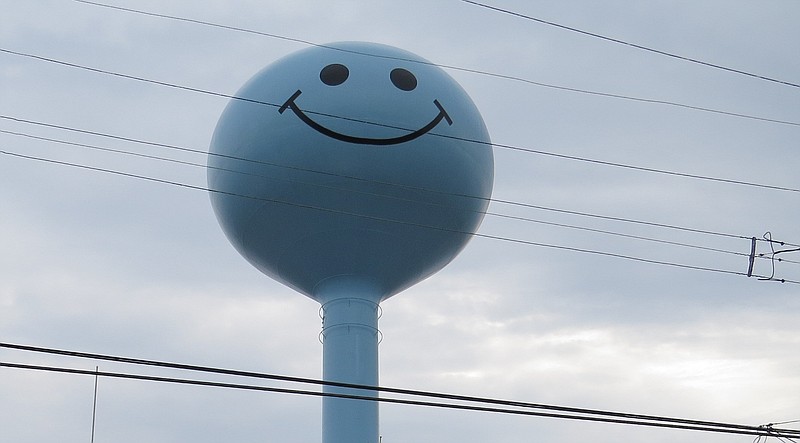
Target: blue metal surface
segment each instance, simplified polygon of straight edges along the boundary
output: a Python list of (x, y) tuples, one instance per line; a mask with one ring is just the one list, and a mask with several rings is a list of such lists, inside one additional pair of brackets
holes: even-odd
[[(358, 298), (359, 292), (348, 292), (346, 287), (342, 287), (342, 295), (348, 294), (351, 298), (337, 298), (322, 305), (323, 317), (323, 380), (370, 386), (378, 386), (378, 304), (363, 298)], [(362, 442), (377, 442), (379, 438), (378, 425), (379, 406), (377, 402), (352, 399), (325, 397), (323, 401), (323, 443)], [(364, 397), (378, 397), (377, 391), (325, 386), (324, 392)]]
[[(493, 186), (493, 157), (488, 133), (477, 108), (459, 85), (441, 69), (411, 53), (383, 45), (350, 42), (305, 49), (272, 63), (252, 78), (229, 103), (219, 121), (210, 146), (208, 177), (212, 205), (222, 228), (233, 246), (258, 270), (323, 304), (323, 375), (325, 380), (372, 386), (378, 386), (378, 303), (440, 270), (462, 250), (483, 219)], [(378, 441), (378, 402), (336, 398), (323, 399), (323, 443), (374, 443)], [(376, 397), (375, 391), (325, 387), (325, 392)]]
[[(259, 72), (235, 95), (247, 100), (231, 100), (220, 119), (211, 142), (208, 175), (209, 188), (223, 193), (211, 193), (212, 204), (223, 230), (236, 249), (259, 270), (308, 296), (324, 303), (319, 287), (340, 276), (354, 277), (374, 287), (373, 300), (381, 301), (438, 271), (454, 258), (480, 224), (490, 196), (493, 180), (493, 157), (488, 134), (477, 108), (459, 85), (441, 69), (408, 52), (386, 46), (366, 43), (342, 43), (333, 45), (342, 50), (314, 47), (287, 56)], [(348, 67), (348, 77), (334, 87), (322, 82), (321, 71), (333, 63)], [(400, 68), (412, 73), (417, 83), (412, 91), (394, 86), (391, 72)], [(343, 137), (322, 133), (297, 115), (295, 107), (317, 124)], [(380, 145), (412, 135), (410, 140)], [(418, 133), (437, 120), (434, 126)]]

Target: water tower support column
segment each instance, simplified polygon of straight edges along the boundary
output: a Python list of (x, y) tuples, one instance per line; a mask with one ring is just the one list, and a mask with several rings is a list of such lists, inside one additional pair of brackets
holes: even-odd
[[(371, 386), (378, 386), (378, 305), (371, 300), (359, 298), (336, 298), (322, 305), (323, 324), (323, 377), (325, 381), (331, 381)], [(322, 421), (323, 443), (378, 443), (379, 438), (378, 423), (378, 402), (374, 401), (323, 397)], [(361, 396), (378, 397), (377, 391), (325, 386), (324, 392)]]

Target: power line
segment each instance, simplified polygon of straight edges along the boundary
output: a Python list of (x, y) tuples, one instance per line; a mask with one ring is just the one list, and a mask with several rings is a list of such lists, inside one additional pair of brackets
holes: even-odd
[[(479, 211), (487, 216), (583, 231), (608, 235), (631, 239), (720, 253), (744, 257), (749, 257), (747, 253), (739, 252), (644, 236), (549, 221), (489, 211)], [(205, 169), (213, 169), (238, 174), (267, 178), (266, 174), (259, 174), (218, 167), (214, 167), (203, 164), (129, 151), (75, 142), (0, 129), (0, 133), (60, 144), (124, 155), (128, 155), (153, 160), (173, 163)], [(282, 178), (278, 180), (304, 184), (311, 186), (341, 191), (382, 197), (397, 200), (414, 202), (428, 205), (444, 207), (442, 203), (432, 203), (379, 193), (339, 187), (334, 185), (304, 182)], [(453, 196), (459, 196), (480, 199), (477, 197), (451, 193), (436, 192)], [(347, 178), (351, 177), (340, 174), (330, 174), (338, 177)], [(321, 173), (319, 171), (302, 169), (307, 172)], [(373, 183), (390, 184), (371, 180), (366, 180)], [(493, 198), (479, 198), (483, 200), (493, 201)], [(761, 255), (758, 259), (768, 259)], [(736, 238), (745, 239), (744, 235)], [(273, 166), (282, 167), (276, 164)]]
[(611, 42), (657, 54), (693, 63), (750, 77), (771, 82), (785, 85), (800, 88), (800, 84), (795, 83), (782, 80), (720, 65), (656, 49), (587, 31), (545, 20), (509, 10), (481, 3), (471, 0), (462, 0), (463, 2), (498, 12), (566, 30)]
[(782, 283), (800, 284), (800, 281), (772, 278), (775, 276), (765, 276), (730, 270), (639, 257), (625, 254), (552, 244), (490, 234), (476, 233), (400, 220), (311, 205), (247, 195), (204, 187), (185, 183), (115, 170), (27, 155), (8, 151), (0, 150), (0, 154), (25, 159), (95, 171), (158, 183), (235, 197), (252, 199), (279, 204), (373, 220), (442, 231), (530, 246), (536, 246), (550, 249), (584, 253), (645, 263), (685, 269), (749, 277), (757, 277), (761, 280), (768, 281), (778, 281)]
[[(487, 216), (582, 231), (662, 244), (743, 257), (749, 257), (750, 254), (694, 244), (625, 233), (576, 225), (542, 220), (529, 217), (518, 216), (490, 211), (475, 211)], [(239, 171), (225, 168), (213, 167), (203, 164), (129, 151), (39, 136), (0, 129), (1, 133), (54, 143), (62, 144), (117, 154), (126, 155), (206, 169), (212, 168), (221, 171), (252, 176), (268, 178), (268, 175)], [(413, 202), (433, 206), (446, 207), (442, 204), (427, 202), (372, 192), (340, 187), (324, 184), (304, 182), (283, 178), (279, 180), (335, 190), (375, 196), (397, 200)], [(760, 254), (754, 259), (765, 260), (773, 260), (765, 254)], [(437, 192), (443, 194), (474, 198), (479, 198), (460, 194)], [(777, 259), (782, 262), (796, 264), (800, 262), (787, 259)], [(338, 177), (349, 178), (348, 176), (337, 174), (330, 174)], [(319, 171), (302, 169), (307, 172), (321, 173)], [(766, 239), (756, 239), (765, 242), (771, 241)], [(743, 239), (747, 237), (739, 236), (735, 238)], [(368, 182), (379, 183), (368, 179)], [(491, 201), (492, 199), (480, 198)], [(270, 165), (282, 167), (281, 165)]]
[(576, 156), (561, 154), (528, 148), (492, 142), (492, 146), (508, 149), (571, 160), (626, 169), (692, 179), (731, 184), (775, 190), (794, 192), (800, 192), (800, 188), (795, 188), (763, 184), (741, 180), (721, 178), (703, 175), (678, 172), (654, 168), (638, 166)]
[[(421, 191), (480, 200), (518, 206), (522, 207), (594, 218), (604, 219), (686, 231), (696, 233), (721, 236), (732, 238), (750, 240), (751, 237), (649, 222), (558, 209), (499, 199), (473, 196), (465, 194), (436, 191), (422, 188), (410, 187), (417, 191)], [(560, 223), (550, 222), (526, 217), (516, 216), (492, 212), (485, 212), (486, 215), (567, 228), (606, 234), (635, 239), (742, 256), (748, 256), (748, 254), (653, 238)], [(90, 149), (135, 156), (203, 168), (210, 166), (185, 161), (98, 146), (72, 142), (13, 131), (0, 130), (2, 133), (56, 143), (76, 146)], [(244, 161), (253, 162), (249, 159), (206, 152), (201, 150), (129, 138), (108, 134), (19, 119), (13, 119), (16, 121), (73, 131), (160, 147), (195, 153), (203, 155), (215, 155)], [(402, 186), (393, 183), (368, 180), (358, 177), (278, 164), (271, 162), (255, 162), (271, 166), (345, 178), (360, 181), (364, 181), (392, 186)], [(261, 176), (262, 175), (222, 168), (214, 168), (233, 173)], [(347, 192), (365, 192), (347, 188)], [(783, 260), (789, 263), (795, 263), (791, 260)], [(765, 239), (757, 239), (757, 241), (768, 241)], [(402, 199), (395, 196), (389, 198)], [(0, 118), (6, 118), (0, 114)], [(758, 256), (762, 259), (767, 257)], [(313, 186), (323, 186), (317, 184)]]
[[(277, 381), (354, 389), (402, 395), (472, 403), (496, 405), (514, 409), (505, 409), (449, 403), (406, 400), (395, 398), (381, 398), (373, 396), (354, 395), (237, 384), (117, 373), (99, 372), (100, 376), (156, 381), (293, 394), (347, 398), (368, 401), (379, 401), (411, 405), (440, 407), (456, 409), (592, 421), (717, 432), (740, 433), (747, 435), (764, 435), (768, 431), (788, 437), (800, 435), (798, 430), (774, 428), (774, 424), (767, 429), (762, 426), (755, 426), (609, 411), (585, 408), (580, 408), (441, 393), (437, 392), (343, 383), (314, 379), (169, 362), (48, 348), (0, 342), (1, 348), (87, 359), (110, 361), (125, 364), (140, 365)], [(96, 375), (97, 371), (6, 363), (0, 363), (6, 367), (88, 375)], [(549, 412), (534, 412), (526, 409), (553, 411)]]
[[(742, 180), (715, 177), (626, 164), (551, 152), (526, 147), (490, 142), (490, 146), (522, 152), (599, 165), (690, 179), (746, 186), (771, 190), (793, 192), (800, 193), (800, 188), (765, 184)], [(0, 48), (0, 52), (83, 70), (162, 86), (234, 100), (272, 107), (281, 108), (280, 104), (231, 95), (199, 88), (190, 87), (173, 83), (149, 79), (144, 77), (131, 75), (59, 60), (47, 57)], [(317, 112), (312, 110), (306, 110), (305, 113), (346, 120), (370, 125), (413, 132), (411, 129), (326, 113)], [(471, 143), (485, 144), (488, 142), (441, 134), (430, 131), (429, 135)]]
[[(531, 218), (486, 211), (482, 213), (490, 216), (579, 230), (639, 240), (709, 251), (746, 257), (750, 255), (745, 253), (706, 247), (698, 245), (623, 233), (568, 224), (545, 221)], [(575, 212), (542, 207), (515, 202), (481, 198), (490, 201), (498, 201), (509, 204), (514, 204), (524, 207), (531, 207), (558, 212), (577, 214), (596, 218), (611, 219), (619, 221), (635, 222), (653, 226), (666, 227), (704, 234), (722, 235), (739, 239), (752, 239), (745, 236), (737, 236), (715, 232), (640, 221)], [(140, 156), (146, 158), (174, 162), (180, 164), (206, 168), (207, 166), (195, 163), (113, 149), (37, 136), (10, 131), (0, 130), (0, 132), (58, 143), (61, 143), (116, 153)], [(122, 137), (127, 141), (135, 141), (139, 143), (151, 144), (160, 147), (167, 147), (207, 155), (202, 151), (158, 143), (153, 143), (130, 139)], [(365, 180), (357, 177), (351, 177), (300, 168), (291, 168), (311, 172), (350, 178), (357, 180)], [(762, 260), (772, 260), (773, 267), (775, 261), (764, 254), (759, 254), (756, 258)], [(786, 281), (782, 279), (774, 279), (774, 267), (773, 272), (769, 277), (761, 277), (765, 280)], [(477, 197), (461, 194), (450, 194), (462, 197), (473, 198)], [(777, 259), (789, 263), (798, 263), (787, 259)], [(287, 167), (283, 165), (269, 163), (270, 166)], [(437, 192), (424, 189), (414, 189), (429, 192)], [(233, 173), (244, 173), (240, 171), (228, 170)], [(746, 275), (751, 278), (751, 268)], [(347, 192), (362, 192), (348, 189)], [(103, 136), (118, 137), (107, 134), (102, 134)], [(101, 133), (92, 132), (95, 136)], [(247, 173), (247, 175), (259, 175), (257, 174)], [(760, 241), (768, 241), (764, 239), (756, 239)], [(630, 258), (630, 256), (624, 256), (621, 258)], [(537, 242), (537, 246), (544, 245)], [(580, 252), (587, 252), (581, 249)], [(391, 183), (381, 183), (391, 185)]]
[(92, 375), (112, 378), (218, 388), (320, 397), (324, 397), (416, 406), (420, 406), (490, 413), (596, 422), (612, 424), (633, 425), (652, 427), (743, 435), (770, 436), (783, 435), (774, 430), (758, 429), (750, 430), (722, 427), (711, 427), (686, 424), (678, 424), (620, 419), (533, 411), (484, 406), (478, 406), (430, 401), (409, 400), (397, 398), (376, 397), (294, 389), (190, 379), (103, 371), (93, 371), (82, 369), (4, 362), (0, 361), (0, 367), (16, 369), (41, 371), (79, 375)]
[[(367, 179), (360, 177), (269, 162), (210, 152), (204, 150), (128, 137), (118, 135), (14, 117), (0, 114), (1, 119), (48, 128), (139, 144), (184, 152), (194, 153), (206, 156), (213, 156), (262, 165), (350, 179), (356, 181), (362, 181), (384, 185), (402, 187), (413, 190), (467, 198), (483, 200), (493, 203), (520, 207), (583, 217), (634, 224), (693, 233), (738, 239), (750, 240), (752, 236), (747, 236), (721, 232), (627, 218), (595, 214), (584, 212), (550, 207), (502, 199), (495, 197), (488, 198), (465, 194), (439, 191), (382, 181)], [(129, 153), (128, 151), (113, 150), (89, 145), (42, 137), (11, 131), (2, 130), (0, 132), (58, 143), (64, 143), (84, 147), (122, 153)], [(144, 154), (130, 153), (145, 158), (161, 158), (156, 156), (149, 156)], [(168, 161), (194, 165), (190, 162), (185, 162), (171, 159)], [(760, 243), (768, 240), (756, 238)], [(785, 245), (800, 246), (789, 243)]]
[(678, 107), (686, 109), (766, 122), (796, 126), (800, 126), (800, 122), (788, 121), (714, 109), (706, 107), (691, 105), (665, 100), (636, 97), (619, 94), (601, 92), (577, 88), (555, 85), (536, 81), (517, 76), (495, 73), (483, 70), (402, 58), (340, 48), (329, 45), (321, 44), (306, 40), (240, 27), (216, 23), (208, 21), (158, 13), (85, 0), (72, 0), (79, 3), (158, 18), (172, 20), (261, 36), (332, 50), (371, 57), (399, 60), (419, 64), (436, 66), (446, 69), (524, 83), (531, 85), (570, 92), (645, 103)]

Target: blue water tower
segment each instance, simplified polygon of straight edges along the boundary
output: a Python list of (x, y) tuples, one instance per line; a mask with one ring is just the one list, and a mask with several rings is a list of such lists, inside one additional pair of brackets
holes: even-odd
[[(323, 316), (323, 378), (327, 381), (378, 387), (378, 304), (443, 268), (462, 250), (483, 219), (493, 187), (493, 158), (489, 135), (478, 109), (463, 89), (442, 69), (407, 51), (374, 43), (347, 42), (313, 47), (286, 56), (261, 70), (239, 90), (221, 115), (210, 145), (207, 176), (212, 206), (225, 235), (241, 255), (264, 274), (321, 303)], [(323, 443), (377, 443), (379, 439), (377, 401), (327, 397), (323, 399)], [(325, 386), (324, 392), (377, 398), (377, 391)]]

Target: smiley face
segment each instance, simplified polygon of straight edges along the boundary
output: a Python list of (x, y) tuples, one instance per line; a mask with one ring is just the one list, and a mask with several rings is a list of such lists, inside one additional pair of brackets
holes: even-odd
[[(287, 108), (292, 110), (297, 117), (311, 128), (326, 136), (349, 143), (372, 145), (392, 145), (411, 141), (427, 133), (438, 125), (444, 119), (448, 125), (452, 125), (453, 121), (438, 100), (434, 98), (433, 103), (438, 110), (437, 114), (425, 125), (414, 131), (401, 136), (386, 138), (372, 138), (349, 135), (334, 131), (320, 124), (306, 114), (295, 101), (303, 93), (298, 88), (278, 110), (281, 115)], [(319, 75), (321, 83), (334, 88), (344, 83), (349, 78), (349, 70), (344, 64), (334, 63), (326, 66), (321, 70)], [(413, 73), (403, 68), (394, 68), (387, 75), (394, 87), (402, 91), (410, 92), (416, 89), (418, 82)]]
[(493, 158), (489, 135), (479, 111), (464, 90), (445, 71), (411, 52), (373, 43), (347, 42), (304, 49), (271, 63), (251, 78), (228, 104), (218, 122), (210, 145), (207, 171), (212, 205), (221, 227), (234, 247), (261, 272), (320, 302), (342, 295), (334, 289), (346, 281), (349, 288), (360, 288), (358, 297), (381, 301), (431, 275), (449, 263), (467, 243), (483, 219), (491, 194), (493, 182)]

